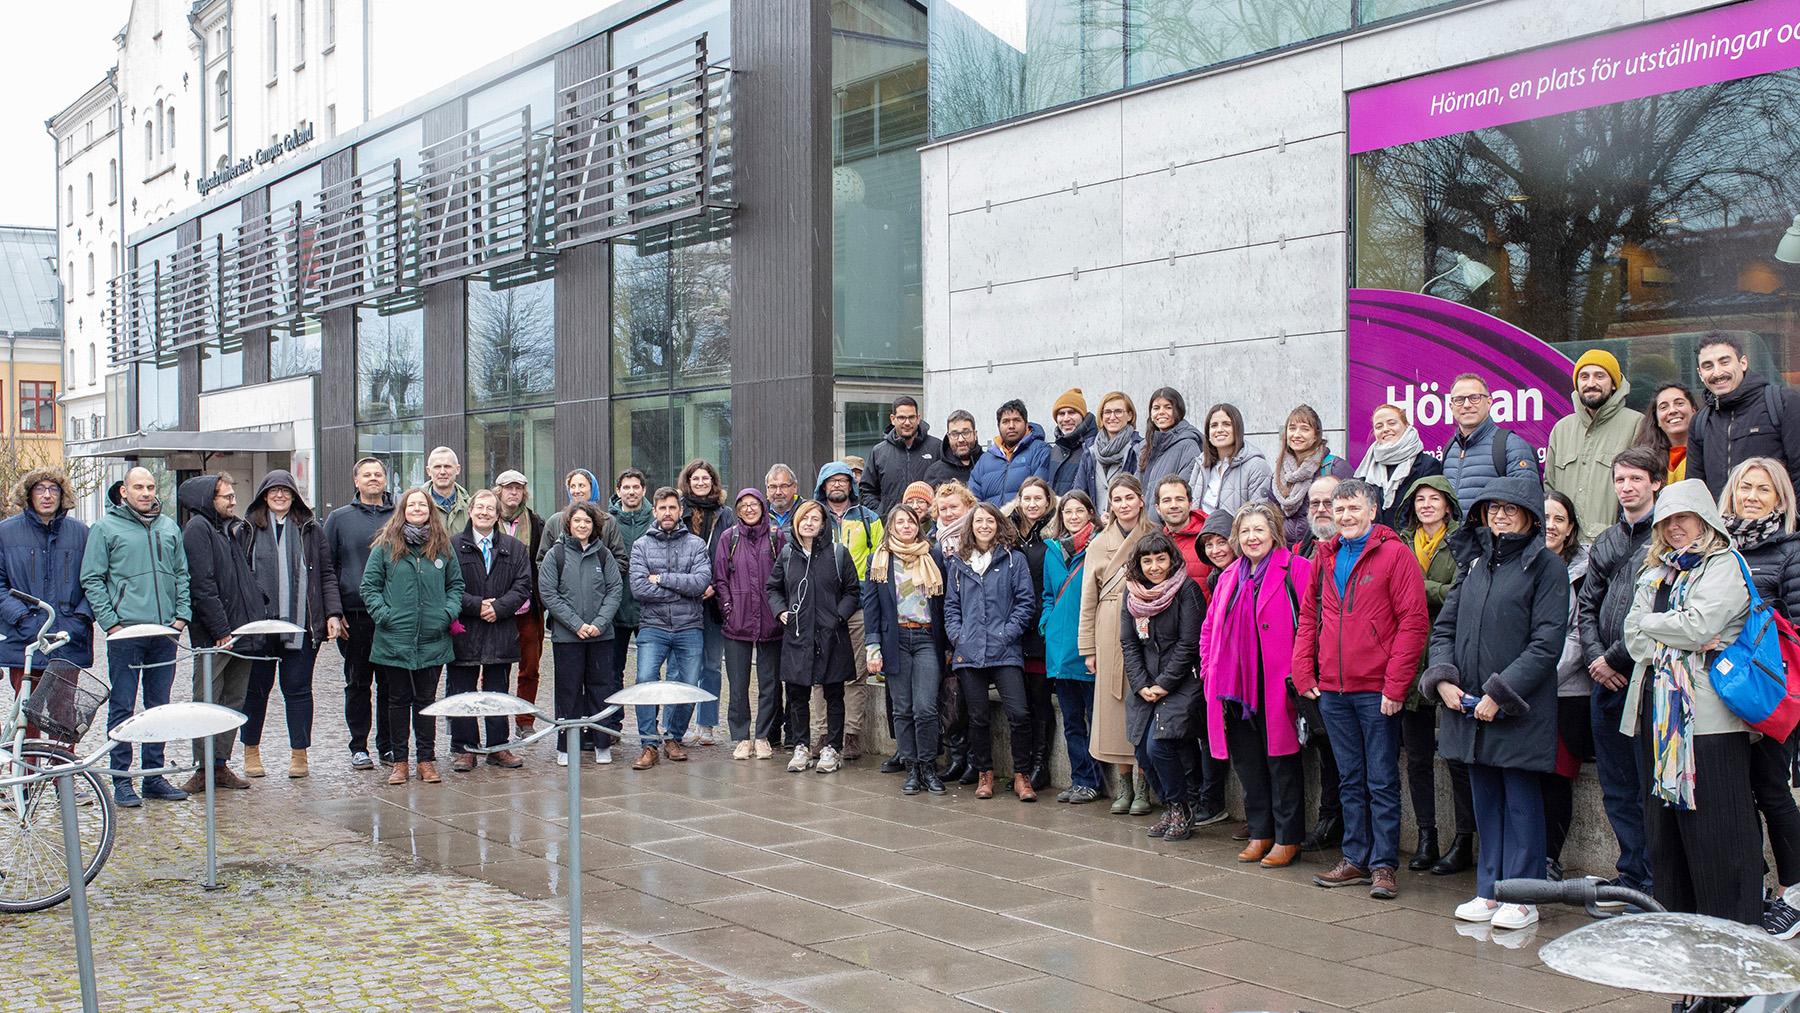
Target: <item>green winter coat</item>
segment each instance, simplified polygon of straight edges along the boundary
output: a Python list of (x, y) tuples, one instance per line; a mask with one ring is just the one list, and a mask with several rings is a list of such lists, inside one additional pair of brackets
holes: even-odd
[(170, 517), (161, 513), (147, 526), (136, 512), (123, 503), (111, 504), (90, 531), (81, 566), (80, 582), (100, 630), (141, 623), (172, 624), (175, 620), (191, 621), (189, 578), (186, 554), (180, 529)]
[(449, 626), (460, 614), (464, 584), (459, 563), (449, 552), (430, 560), (411, 550), (396, 561), (383, 545), (373, 547), (361, 581), (361, 595), (375, 627), (370, 659), (373, 664), (418, 670), (452, 662), (454, 652)]
[[(1433, 624), (1461, 571), (1451, 549), (1452, 537), (1460, 527), (1462, 512), (1449, 479), (1438, 473), (1418, 479), (1406, 489), (1399, 510), (1401, 528), (1399, 534), (1409, 552), (1413, 550), (1414, 535), (1419, 526), (1413, 507), (1413, 499), (1419, 489), (1429, 487), (1443, 494), (1448, 503), (1446, 528), (1442, 539), (1423, 575), (1430, 619)], [(1427, 699), (1415, 690), (1407, 699), (1408, 710), (1435, 705), (1437, 701)], [(1419, 671), (1425, 670), (1429, 651), (1421, 653)]]
[(1631, 388), (1627, 379), (1598, 410), (1589, 410), (1577, 400), (1573, 412), (1556, 423), (1549, 438), (1543, 475), (1545, 487), (1568, 495), (1575, 506), (1582, 544), (1587, 544), (1618, 519), (1618, 502), (1612, 486), (1612, 460), (1618, 453), (1631, 446), (1643, 415), (1624, 406)]

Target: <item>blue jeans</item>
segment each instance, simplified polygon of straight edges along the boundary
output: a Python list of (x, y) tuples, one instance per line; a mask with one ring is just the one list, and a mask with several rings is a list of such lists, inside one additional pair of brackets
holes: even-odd
[(1476, 868), (1478, 898), (1494, 899), (1494, 885), (1499, 879), (1516, 878), (1542, 879), (1546, 873), (1546, 829), (1541, 773), (1471, 763), (1469, 768), (1476, 824), (1480, 842)]
[(1399, 758), (1401, 739), (1399, 716), (1382, 716), (1380, 709), (1382, 697), (1378, 691), (1340, 693), (1323, 691), (1319, 701), (1330, 744), (1339, 769), (1344, 828), (1342, 856), (1353, 865), (1364, 870), (1397, 868), (1401, 817)]
[(721, 689), (725, 639), (721, 625), (708, 618), (703, 620), (702, 654), (699, 664), (699, 687), (713, 694), (716, 699), (696, 705), (694, 719), (701, 729), (715, 729), (719, 724), (719, 708), (717, 698)]
[(1604, 809), (1619, 846), (1617, 869), (1621, 885), (1647, 892), (1652, 890), (1644, 810), (1648, 779), (1638, 747), (1619, 730), (1624, 710), (1625, 689), (1609, 690), (1597, 683), (1591, 689), (1590, 708), (1597, 776), (1602, 790)]
[(938, 701), (942, 675), (941, 652), (930, 629), (911, 629), (902, 627), (898, 632), (900, 657), (882, 659), (887, 688), (890, 695), (898, 759), (902, 762), (936, 762), (939, 732)]
[(1053, 678), (1052, 684), (1062, 716), (1063, 732), (1070, 763), (1072, 784), (1098, 791), (1102, 788), (1101, 768), (1089, 753), (1090, 726), (1095, 682)]
[[(168, 703), (175, 672), (175, 643), (170, 638), (154, 637), (113, 641), (107, 644), (109, 675), (111, 683), (107, 727), (111, 729), (132, 716), (135, 710), (140, 684), (145, 709)], [(155, 769), (164, 765), (164, 744), (147, 742), (140, 746), (141, 769)], [(111, 749), (110, 762), (114, 770), (127, 770), (131, 767), (132, 753), (130, 743), (118, 743)], [(153, 664), (159, 666), (138, 670), (132, 665)]]
[[(674, 632), (643, 625), (638, 631), (636, 683), (666, 679), (698, 686), (704, 637), (700, 627)], [(663, 732), (678, 743), (686, 731), (695, 707), (691, 704), (665, 707)], [(639, 737), (645, 745), (653, 745), (657, 738), (656, 706), (636, 707)], [(661, 671), (667, 661), (666, 677)]]
[(1152, 790), (1164, 805), (1180, 803), (1199, 809), (1203, 806), (1204, 777), (1198, 740), (1190, 738), (1174, 739), (1154, 739), (1148, 732), (1136, 748), (1136, 755)]

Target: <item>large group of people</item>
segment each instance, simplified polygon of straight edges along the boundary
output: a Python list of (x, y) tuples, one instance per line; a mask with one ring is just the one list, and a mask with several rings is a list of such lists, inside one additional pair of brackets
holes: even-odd
[[(637, 680), (677, 679), (728, 699), (722, 733), (717, 704), (636, 709), (636, 771), (728, 738), (735, 761), (785, 759), (788, 771), (830, 773), (860, 758), (883, 714), (896, 747), (881, 765), (907, 794), (944, 792), (949, 782), (1031, 803), (1048, 790), (1059, 731), (1070, 774), (1055, 800), (1157, 817), (1145, 832), (1170, 843), (1227, 820), (1227, 784), (1235, 774), (1244, 798), (1240, 861), (1284, 870), (1305, 851), (1342, 850), (1314, 884), (1396, 897), (1404, 806), (1419, 830), (1408, 869), (1442, 875), (1476, 869), (1475, 892), (1455, 916), (1517, 930), (1538, 919), (1531, 906), (1499, 903), (1493, 884), (1506, 877), (1560, 878), (1576, 777), (1592, 761), (1619, 854), (1616, 882), (1651, 892), (1666, 906), (1758, 924), (1786, 939), (1800, 930), (1780, 891), (1800, 882), (1800, 817), (1790, 785), (1795, 743), (1756, 734), (1714, 686), (1708, 666), (1746, 624), (1752, 595), (1800, 619), (1800, 538), (1795, 535), (1800, 395), (1751, 372), (1740, 339), (1716, 333), (1698, 343), (1703, 398), (1666, 384), (1640, 415), (1613, 355), (1590, 350), (1571, 373), (1575, 410), (1555, 426), (1545, 457), (1494, 420), (1485, 379), (1459, 375), (1446, 398), (1457, 431), (1441, 448), (1427, 448), (1402, 409), (1384, 404), (1368, 420), (1372, 444), (1356, 465), (1332, 450), (1318, 412), (1301, 404), (1286, 414), (1273, 459), (1252, 445), (1237, 406), (1213, 404), (1195, 426), (1179, 390), (1157, 388), (1144, 409), (1117, 390), (1090, 406), (1079, 388), (1054, 399), (1048, 433), (1016, 398), (1000, 406), (984, 448), (971, 411), (950, 411), (943, 439), (932, 436), (914, 397), (894, 400), (886, 436), (866, 457), (827, 462), (807, 486), (783, 463), (731, 499), (716, 466), (696, 459), (667, 487), (628, 467), (605, 489), (591, 470), (569, 471), (557, 509), (540, 516), (517, 470), (471, 494), (450, 448), (428, 455), (428, 483), (394, 496), (381, 459), (354, 463), (355, 498), (318, 521), (290, 473), (270, 471), (241, 515), (233, 477), (207, 473), (181, 484), (184, 528), (164, 514), (152, 473), (132, 468), (92, 531), (69, 516), (73, 490), (59, 471), (34, 471), (12, 492), (16, 514), (0, 524), (0, 583), (50, 600), (72, 638), (60, 657), (91, 663), (92, 630), (155, 622), (186, 630), (193, 648), (229, 647), (205, 689), (250, 720), (213, 743), (217, 784), (240, 789), (265, 773), (260, 738), (271, 691), (284, 697), (293, 779), (308, 775), (314, 659), (327, 640), (344, 655), (348, 764), (397, 784), (439, 782), (436, 722), (423, 711), (440, 693), (490, 688), (536, 700), (546, 635), (558, 718), (591, 715), (621, 684), (634, 642)], [(111, 724), (169, 698), (175, 645), (165, 637), (111, 643)], [(450, 772), (525, 764), (507, 745), (534, 721), (451, 721)], [(33, 619), (0, 592), (0, 657), (16, 682)], [(116, 801), (177, 800), (200, 784), (119, 775)], [(556, 763), (611, 763), (619, 732), (556, 743)], [(286, 619), (302, 632), (241, 644), (230, 631), (253, 618)], [(1440, 837), (1437, 777), (1448, 776), (1455, 811)], [(1774, 880), (1761, 873), (1761, 816), (1775, 859)], [(1305, 805), (1309, 761), (1321, 788), (1316, 814)], [(143, 746), (143, 769), (162, 767), (161, 747)], [(995, 764), (997, 725), (1011, 754)], [(229, 766), (240, 736), (243, 777)]]

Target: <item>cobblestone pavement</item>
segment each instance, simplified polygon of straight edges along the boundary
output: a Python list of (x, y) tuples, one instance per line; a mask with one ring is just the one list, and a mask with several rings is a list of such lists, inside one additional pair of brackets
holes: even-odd
[[(870, 758), (835, 775), (787, 774), (781, 761), (735, 762), (718, 746), (640, 774), (619, 763), (583, 769), (583, 872), (589, 1005), (604, 1010), (1107, 1011), (1355, 1010), (1370, 1013), (1667, 1009), (1666, 1001), (1569, 980), (1542, 966), (1536, 947), (1586, 920), (1576, 913), (1549, 910), (1537, 928), (1496, 938), (1448, 914), (1473, 889), (1469, 878), (1403, 874), (1397, 902), (1310, 886), (1323, 855), (1276, 872), (1238, 865), (1228, 823), (1171, 846), (1143, 836), (1146, 820), (1107, 816), (1102, 806), (1020, 805), (1007, 794), (979, 803), (968, 788), (907, 798)], [(342, 745), (341, 670), (334, 647), (321, 652), (311, 778), (288, 781), (280, 701), (273, 701), (264, 743), (272, 776), (220, 799), (221, 893), (200, 892), (202, 811), (198, 801), (122, 812), (117, 851), (91, 890), (101, 991), (106, 1009), (381, 1010), (527, 1010), (564, 1008), (565, 780), (545, 742), (528, 751), (526, 769), (444, 773), (445, 784), (386, 788), (381, 772), (350, 772)], [(44, 1011), (76, 1007), (67, 906), (37, 915), (0, 918), (14, 967), (1, 1007)]]

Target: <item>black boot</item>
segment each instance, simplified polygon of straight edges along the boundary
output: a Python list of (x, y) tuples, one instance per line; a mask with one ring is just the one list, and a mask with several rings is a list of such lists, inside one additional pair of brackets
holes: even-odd
[(908, 772), (901, 790), (906, 795), (915, 795), (922, 789), (921, 771), (923, 764), (915, 763), (903, 764), (903, 768)]
[(879, 772), (885, 774), (898, 773), (908, 770), (912, 765), (900, 759), (898, 751), (883, 761), (879, 768)]
[(1051, 756), (1053, 749), (1053, 740), (1046, 737), (1040, 739), (1040, 744), (1035, 751), (1034, 766), (1030, 773), (1030, 779), (1034, 790), (1042, 791), (1051, 785)]
[(1182, 841), (1192, 837), (1194, 821), (1194, 810), (1184, 803), (1177, 803), (1171, 807), (1173, 817), (1162, 836), (1165, 841)]
[(918, 772), (926, 791), (939, 796), (945, 792), (944, 782), (935, 769), (935, 764), (931, 762), (923, 762), (918, 765)]
[(1437, 830), (1432, 829), (1420, 829), (1418, 833), (1418, 841), (1414, 857), (1408, 863), (1408, 869), (1416, 872), (1429, 870), (1440, 856)]
[(1343, 831), (1341, 814), (1322, 815), (1311, 832), (1302, 840), (1301, 847), (1302, 852), (1314, 852), (1341, 845)]
[(961, 780), (971, 772), (967, 759), (967, 738), (966, 731), (957, 731), (946, 729), (942, 735), (942, 743), (947, 759), (947, 764), (942, 776), (945, 781), (958, 781), (962, 783), (973, 783), (973, 779), (965, 781)]
[(1442, 876), (1451, 875), (1465, 871), (1473, 866), (1473, 834), (1457, 833), (1453, 836), (1451, 846), (1431, 868), (1431, 874)]

